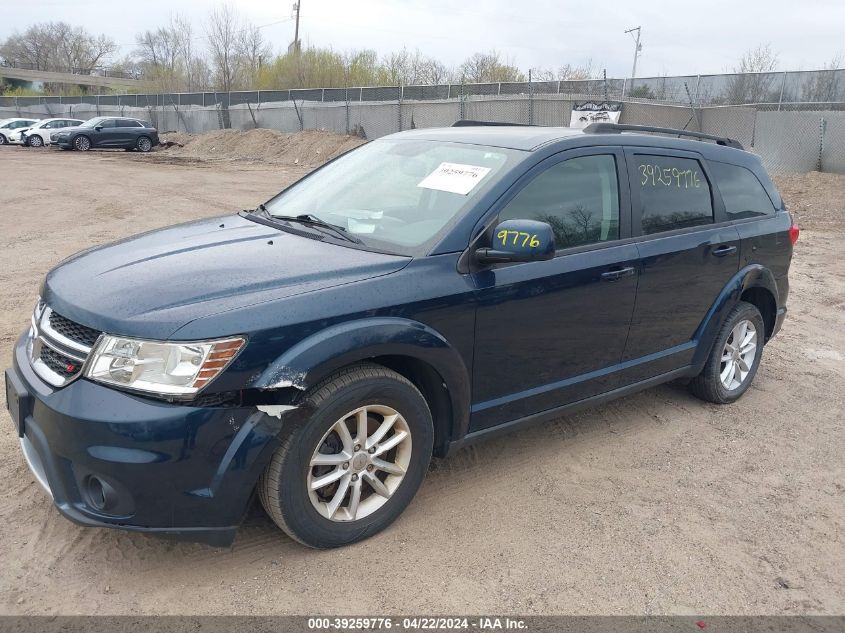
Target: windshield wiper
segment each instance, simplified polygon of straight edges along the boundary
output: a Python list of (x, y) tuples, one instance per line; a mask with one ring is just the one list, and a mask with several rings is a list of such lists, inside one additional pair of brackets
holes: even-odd
[(315, 216), (310, 214), (303, 214), (295, 216), (275, 215), (269, 213), (262, 203), (258, 208), (260, 210), (270, 218), (285, 221), (298, 223), (325, 231), (329, 231), (339, 238), (358, 244), (363, 244), (362, 240), (350, 234), (344, 227), (326, 222)]

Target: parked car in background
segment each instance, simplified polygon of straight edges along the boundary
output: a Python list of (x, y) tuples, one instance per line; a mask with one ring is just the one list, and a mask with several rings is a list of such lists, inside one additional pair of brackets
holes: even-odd
[(38, 119), (24, 118), (9, 118), (0, 120), (0, 145), (8, 144), (10, 135), (24, 128), (27, 128), (38, 122)]
[(71, 127), (75, 127), (80, 125), (85, 122), (79, 119), (59, 118), (49, 118), (40, 120), (30, 127), (21, 128), (10, 135), (8, 140), (10, 144), (16, 144), (21, 146), (34, 147), (41, 147), (50, 144), (50, 135), (56, 130)]
[(158, 131), (148, 122), (136, 119), (119, 117), (95, 117), (78, 126), (61, 130), (51, 134), (51, 143), (59, 145), (63, 149), (72, 149), (83, 151), (94, 149), (119, 148), (147, 152), (159, 143)]

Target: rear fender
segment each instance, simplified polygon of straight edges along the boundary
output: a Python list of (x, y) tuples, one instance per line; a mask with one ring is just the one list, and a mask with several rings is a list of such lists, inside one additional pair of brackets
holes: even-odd
[(450, 440), (465, 434), (468, 427), (470, 406), (469, 373), (460, 354), (435, 330), (419, 322), (401, 318), (379, 317), (346, 322), (334, 325), (306, 338), (293, 346), (267, 367), (252, 386), (260, 390), (291, 389), (306, 391), (342, 367), (381, 356), (407, 357), (427, 363), (439, 374), (449, 393), (452, 409)]
[(780, 305), (777, 286), (773, 275), (769, 269), (759, 264), (751, 264), (738, 271), (724, 287), (695, 333), (694, 338), (698, 343), (692, 362), (696, 374), (700, 372), (711, 350), (717, 334), (724, 323), (728, 315), (740, 300), (743, 293), (749, 288), (760, 287), (765, 289), (771, 293), (775, 300), (775, 305)]

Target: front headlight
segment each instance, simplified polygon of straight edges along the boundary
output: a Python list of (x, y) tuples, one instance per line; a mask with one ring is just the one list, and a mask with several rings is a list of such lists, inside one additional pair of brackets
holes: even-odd
[(237, 355), (245, 344), (245, 338), (237, 337), (213, 341), (174, 343), (141, 340), (103, 334), (92, 352), (85, 373), (86, 377), (95, 381), (128, 389), (164, 395), (182, 397), (194, 395), (206, 386), (224, 370)]

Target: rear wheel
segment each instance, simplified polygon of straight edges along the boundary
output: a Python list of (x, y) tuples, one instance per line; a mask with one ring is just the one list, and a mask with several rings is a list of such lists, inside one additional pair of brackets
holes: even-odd
[(137, 139), (135, 147), (139, 152), (143, 152), (145, 153), (151, 151), (152, 147), (151, 139), (145, 136), (142, 136)]
[(432, 417), (427, 403), (415, 386), (399, 374), (378, 365), (362, 364), (342, 370), (322, 382), (309, 392), (303, 407), (315, 411), (306, 424), (283, 431), (282, 441), (257, 486), (262, 505), (277, 525), (294, 539), (310, 547), (327, 548), (349, 544), (371, 536), (391, 524), (408, 505), (422, 482), (430, 460), (433, 443)]
[(91, 142), (88, 136), (80, 135), (74, 138), (73, 145), (75, 150), (82, 151), (88, 151), (91, 147)]
[(762, 354), (765, 334), (765, 325), (761, 314), (754, 305), (741, 301), (732, 311), (722, 327), (701, 373), (690, 382), (690, 389), (694, 395), (706, 401), (722, 404), (734, 402), (746, 392), (757, 372)]

